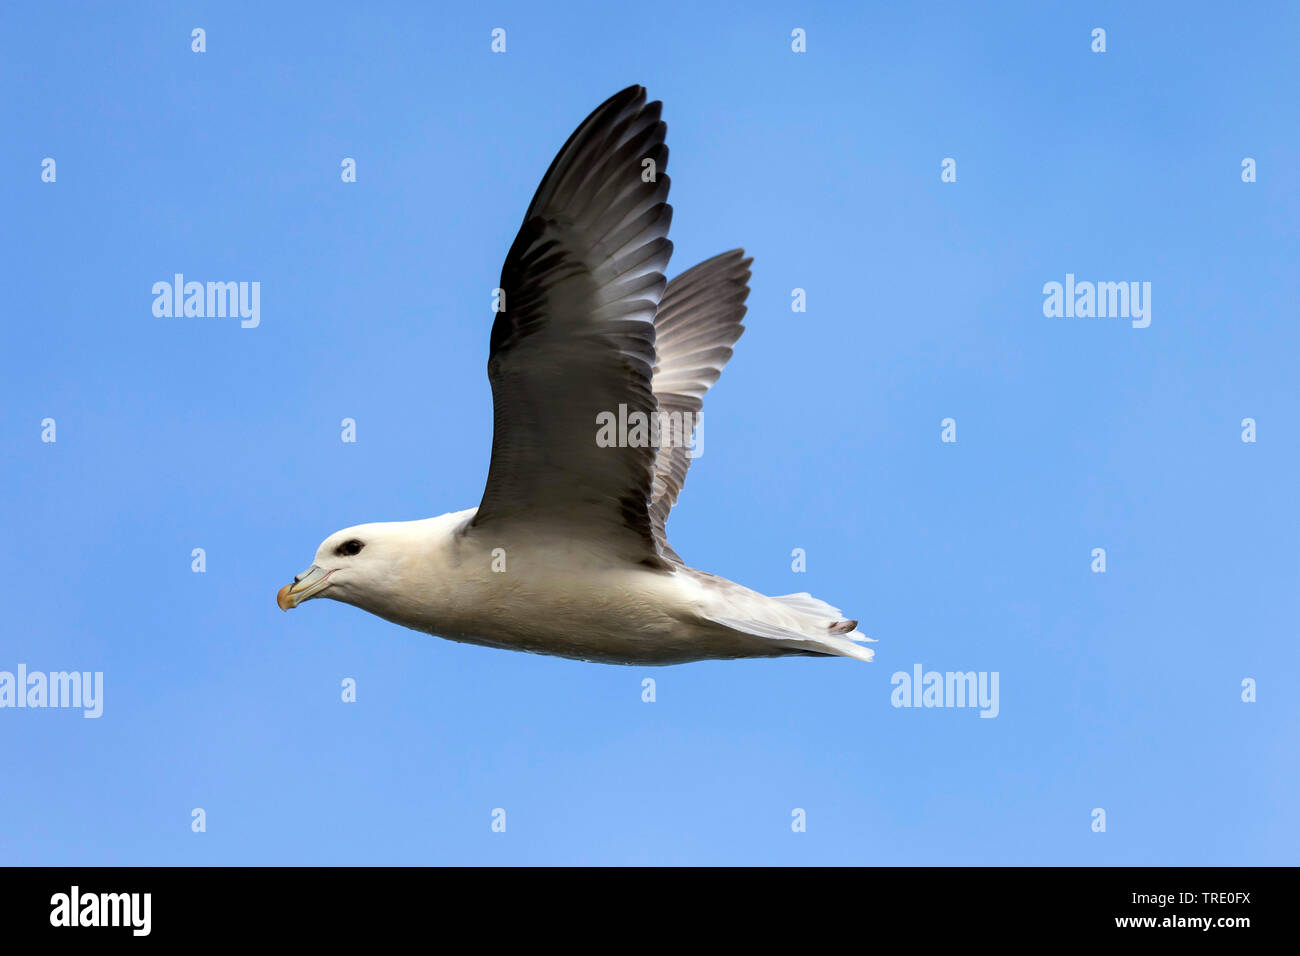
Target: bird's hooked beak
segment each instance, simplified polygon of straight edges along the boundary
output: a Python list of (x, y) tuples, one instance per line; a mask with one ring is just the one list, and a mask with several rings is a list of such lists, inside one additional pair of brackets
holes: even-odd
[(318, 566), (314, 565), (306, 571), (295, 577), (294, 582), (281, 588), (277, 594), (277, 604), (281, 610), (286, 611), (315, 596), (327, 587), (329, 579), (335, 570), (326, 571)]

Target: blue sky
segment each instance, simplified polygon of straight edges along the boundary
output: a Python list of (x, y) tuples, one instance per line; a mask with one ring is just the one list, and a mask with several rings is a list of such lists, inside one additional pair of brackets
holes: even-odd
[[(1300, 13), (1290, 4), (923, 4), (570, 5), (9, 3), (0, 12), (0, 80), (6, 89), (0, 194), (6, 347), (0, 355), (4, 626), (0, 669), (103, 671), (103, 717), (56, 709), (0, 709), (0, 864), (1295, 864), (1300, 843), (1297, 681), (1298, 249), (1300, 130), (1295, 121)], [(706, 406), (706, 442), (668, 529), (687, 562), (773, 594), (806, 590), (841, 607), (878, 640), (876, 661), (792, 659), (624, 669), (452, 644), (324, 600), (282, 615), (273, 598), (331, 531), (363, 521), (414, 519), (478, 504), (492, 440), (487, 360), (491, 290), (537, 180), (569, 133), (599, 101), (633, 82), (663, 101), (670, 134), (675, 272), (741, 244), (755, 257), (747, 334)], [(194, 280), (261, 282), (261, 321), (155, 317), (151, 287), (179, 272)], [(1151, 323), (1044, 316), (1042, 286), (1065, 279), (1151, 282)], [(999, 673), (1000, 713), (891, 706), (891, 674), (923, 669)], [(342, 158), (357, 159), (357, 183), (340, 181)], [(807, 30), (807, 53), (791, 52), (791, 29)], [(506, 29), (507, 53), (489, 51), (494, 27)], [(357, 442), (340, 441), (341, 419), (356, 419)], [(206, 29), (206, 53), (191, 52), (192, 28)], [(357, 702), (339, 700), (344, 677), (357, 681)], [(1093, 28), (1107, 30), (1105, 54), (1090, 51)], [(806, 289), (807, 312), (791, 312), (792, 289)]]

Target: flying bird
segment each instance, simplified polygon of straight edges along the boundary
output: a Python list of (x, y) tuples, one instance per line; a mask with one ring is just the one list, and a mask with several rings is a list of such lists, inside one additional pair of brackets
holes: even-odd
[[(352, 604), (392, 622), (455, 641), (614, 664), (667, 665), (700, 660), (809, 655), (873, 659), (855, 621), (807, 593), (770, 596), (687, 566), (669, 544), (664, 529), (692, 461), (689, 430), (742, 333), (751, 261), (741, 249), (725, 252), (667, 280), (671, 210), (662, 104), (634, 85), (603, 102), (574, 132), (549, 166), (501, 269), (500, 306), (491, 329), (488, 368), (494, 407), (494, 434), (486, 487), (478, 507), (421, 520), (363, 524), (334, 533), (319, 546), (312, 566), (279, 591), (276, 603), (285, 611), (317, 596)], [(621, 422), (686, 422), (685, 428), (660, 428), (656, 441), (634, 428), (611, 442), (598, 425)]]

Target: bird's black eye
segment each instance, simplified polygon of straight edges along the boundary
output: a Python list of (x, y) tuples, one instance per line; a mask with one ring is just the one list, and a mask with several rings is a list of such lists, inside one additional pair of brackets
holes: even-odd
[(353, 556), (359, 553), (364, 547), (364, 543), (356, 539), (351, 539), (336, 547), (335, 554), (339, 556)]

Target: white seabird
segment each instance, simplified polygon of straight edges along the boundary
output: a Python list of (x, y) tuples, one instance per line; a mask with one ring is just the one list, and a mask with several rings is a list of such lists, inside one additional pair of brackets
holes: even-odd
[(363, 524), (334, 533), (320, 545), (312, 566), (276, 595), (284, 611), (317, 596), (349, 603), (400, 625), (456, 641), (607, 663), (665, 665), (699, 660), (811, 655), (873, 659), (864, 635), (834, 607), (805, 593), (769, 596), (685, 565), (666, 540), (665, 524), (691, 463), (689, 440), (598, 442), (598, 424), (613, 415), (696, 415), (741, 334), (751, 261), (739, 250), (723, 253), (665, 282), (670, 253), (666, 131), (659, 102), (647, 103), (645, 89), (635, 85), (611, 97), (583, 122), (556, 156), (533, 198), (501, 272), (504, 305), (491, 330), (488, 370), (494, 401), (494, 439), (487, 483), (479, 507), (422, 520)]

